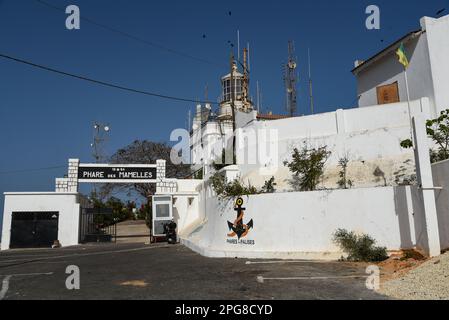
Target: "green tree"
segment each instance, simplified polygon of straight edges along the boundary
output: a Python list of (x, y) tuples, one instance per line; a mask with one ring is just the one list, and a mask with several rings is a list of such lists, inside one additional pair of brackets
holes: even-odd
[[(433, 163), (449, 159), (449, 109), (448, 109), (441, 112), (439, 117), (435, 119), (426, 121), (426, 127), (428, 136), (435, 142), (436, 149), (431, 149), (430, 152), (431, 162)], [(409, 138), (401, 142), (401, 147), (406, 148), (413, 148), (413, 143)]]
[(285, 161), (283, 165), (287, 166), (294, 175), (290, 183), (296, 191), (312, 191), (316, 190), (321, 180), (324, 173), (324, 166), (331, 154), (331, 152), (327, 150), (327, 146), (316, 148), (309, 148), (305, 142), (303, 148), (300, 150), (296, 148), (293, 150), (292, 161)]

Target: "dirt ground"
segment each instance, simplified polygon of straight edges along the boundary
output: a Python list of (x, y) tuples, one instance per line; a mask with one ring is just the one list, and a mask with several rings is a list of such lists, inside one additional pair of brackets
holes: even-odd
[(414, 250), (407, 250), (405, 251), (397, 252), (392, 254), (389, 259), (378, 264), (381, 270), (381, 285), (386, 282), (402, 277), (412, 270), (416, 269), (418, 267), (424, 263), (429, 260), (429, 259), (419, 252)]

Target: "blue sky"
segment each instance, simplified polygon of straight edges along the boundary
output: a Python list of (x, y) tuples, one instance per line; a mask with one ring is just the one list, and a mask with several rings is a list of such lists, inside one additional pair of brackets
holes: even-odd
[[(299, 98), (300, 113), (307, 113), (307, 47), (311, 48), (316, 112), (324, 112), (354, 106), (356, 97), (355, 82), (351, 72), (354, 60), (367, 58), (409, 31), (419, 28), (419, 18), (426, 15), (433, 16), (440, 9), (445, 8), (449, 12), (449, 0), (409, 1), (402, 0), (390, 1), (331, 0), (299, 1), (210, 1), (76, 0), (45, 0), (62, 8), (74, 3), (80, 7), (82, 16), (121, 30), (147, 40), (213, 62), (209, 64), (173, 54), (119, 35), (82, 21), (81, 30), (70, 31), (65, 28), (66, 14), (47, 7), (33, 0), (0, 0), (0, 52), (70, 72), (134, 88), (193, 99), (203, 99), (205, 85), (209, 86), (209, 98), (214, 101), (219, 95), (220, 85), (219, 78), (226, 73), (230, 51), (229, 41), (236, 42), (236, 30), (240, 30), (242, 44), (250, 41), (251, 51), (252, 80), (251, 89), (254, 96), (256, 79), (261, 83), (264, 109), (279, 113), (284, 112), (284, 94), (281, 65), (286, 61), (288, 40), (295, 40), (300, 69)], [(65, 165), (70, 156), (91, 162), (92, 122), (97, 121), (111, 124), (112, 129), (108, 149), (110, 153), (136, 139), (167, 141), (173, 129), (186, 127), (187, 111), (194, 108), (194, 104), (164, 100), (115, 90), (49, 73), (12, 62), (0, 59), (0, 172)], [(0, 175), (0, 193), (7, 191), (53, 191), (55, 177), (64, 176), (65, 169)], [(365, 28), (365, 8), (370, 4), (377, 4), (381, 10), (381, 30), (369, 31)], [(0, 203), (3, 208), (3, 196)]]

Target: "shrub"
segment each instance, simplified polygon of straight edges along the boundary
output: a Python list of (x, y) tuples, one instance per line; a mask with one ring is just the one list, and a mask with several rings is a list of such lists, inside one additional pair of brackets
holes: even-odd
[(324, 173), (324, 166), (331, 154), (327, 149), (327, 146), (318, 148), (309, 148), (306, 143), (301, 150), (295, 148), (292, 155), (292, 162), (285, 161), (283, 165), (287, 166), (294, 175), (290, 183), (296, 191), (315, 191), (317, 188)]
[(233, 198), (239, 197), (245, 195), (251, 195), (260, 194), (259, 190), (253, 186), (249, 185), (247, 186), (245, 185), (237, 179), (229, 183), (226, 183), (224, 175), (220, 173), (215, 173), (210, 179), (213, 188), (215, 192), (220, 199)]
[(348, 167), (350, 160), (349, 161), (349, 156), (345, 156), (339, 160), (339, 165), (338, 165), (340, 169), (339, 174), (340, 179), (337, 183), (340, 188), (343, 189), (349, 189), (353, 187), (353, 183), (352, 180), (348, 179), (347, 176)]
[(368, 235), (363, 235), (357, 236), (354, 232), (350, 232), (344, 229), (338, 229), (333, 236), (333, 240), (348, 256), (346, 260), (354, 262), (379, 262), (388, 259), (387, 249), (384, 247), (376, 247), (375, 245), (376, 241)]
[(275, 193), (276, 190), (275, 187), (277, 184), (275, 182), (275, 177), (272, 177), (270, 180), (266, 181), (263, 187), (262, 188), (262, 193)]

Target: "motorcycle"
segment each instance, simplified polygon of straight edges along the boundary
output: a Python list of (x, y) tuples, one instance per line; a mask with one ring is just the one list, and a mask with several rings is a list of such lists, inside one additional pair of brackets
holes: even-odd
[(173, 221), (171, 221), (171, 222), (164, 225), (164, 232), (166, 236), (167, 242), (170, 244), (176, 244), (177, 242), (177, 236), (176, 232), (177, 224)]

